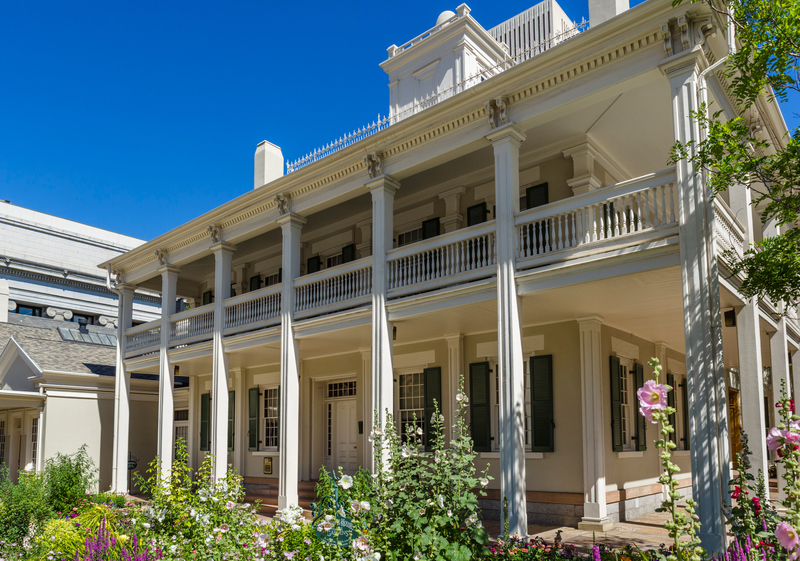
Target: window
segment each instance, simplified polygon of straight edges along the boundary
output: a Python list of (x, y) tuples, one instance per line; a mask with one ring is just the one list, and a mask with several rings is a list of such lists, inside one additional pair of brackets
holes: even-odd
[(423, 229), (419, 228), (402, 233), (398, 235), (398, 247), (411, 244), (421, 240), (423, 233)]
[(405, 440), (408, 427), (413, 426), (421, 428), (425, 431), (425, 406), (424, 375), (421, 371), (420, 373), (404, 374), (399, 374), (399, 426), (401, 437)]
[(277, 273), (270, 275), (265, 276), (264, 282), (264, 286), (272, 286), (278, 284), (282, 282), (282, 269), (279, 269)]
[(637, 400), (630, 395), (635, 395), (633, 388), (634, 385), (630, 378), (630, 374), (628, 366), (621, 363), (618, 372), (619, 378), (622, 412), (621, 420), (623, 445), (623, 450), (635, 450), (633, 438), (635, 437), (635, 429), (632, 425), (632, 421), (634, 417), (632, 410), (632, 402)]
[(549, 200), (548, 183), (543, 183), (538, 185), (533, 186), (526, 189), (525, 202), (525, 209), (531, 209), (548, 204)]
[(31, 433), (31, 459), (32, 469), (36, 471), (38, 444), (38, 424), (39, 418), (37, 417), (32, 418)]
[(478, 204), (471, 206), (467, 209), (467, 216), (468, 226), (473, 226), (485, 222), (488, 212), (486, 203), (483, 202)]
[(326, 457), (330, 457), (332, 453), (332, 405), (334, 405), (330, 402), (326, 404), (327, 427), (326, 442)]
[(263, 419), (264, 433), (263, 444), (265, 448), (277, 449), (279, 445), (279, 424), (280, 396), (278, 387), (264, 389), (263, 393), (264, 395)]
[(343, 257), (341, 253), (330, 257), (326, 258), (326, 268), (334, 267), (343, 263)]
[[(491, 394), (493, 398), (492, 408), (493, 410), (491, 448), (494, 451), (499, 450), (499, 429), (500, 425), (499, 416), (500, 407), (499, 378), (497, 365), (494, 365), (494, 374), (491, 378)], [(526, 360), (525, 365), (524, 385), (525, 405), (525, 441), (526, 451), (531, 451), (532, 434), (531, 409), (530, 363)], [(471, 395), (469, 400), (472, 401)]]
[(36, 317), (42, 317), (42, 308), (33, 306), (21, 305), (17, 305), (15, 312), (19, 314), (24, 315)]
[(347, 381), (345, 382), (336, 382), (328, 384), (328, 398), (335, 398), (356, 396), (356, 381)]
[(422, 239), (429, 239), (438, 236), (440, 233), (440, 222), (439, 217), (424, 221), (422, 224)]
[[(187, 444), (188, 438), (188, 423), (189, 413), (188, 409), (180, 409), (174, 411), (174, 443), (177, 443), (179, 439), (183, 439), (185, 445)], [(174, 445), (173, 448), (173, 458), (176, 458), (176, 450)]]
[(5, 426), (6, 420), (0, 420), (0, 464), (5, 464), (5, 447), (6, 441)]
[(641, 451), (646, 450), (647, 443), (646, 428), (646, 419), (639, 411), (636, 393), (638, 388), (644, 384), (644, 374), (643, 365), (626, 358), (611, 356), (610, 361), (612, 432), (612, 450), (616, 452), (637, 450)]

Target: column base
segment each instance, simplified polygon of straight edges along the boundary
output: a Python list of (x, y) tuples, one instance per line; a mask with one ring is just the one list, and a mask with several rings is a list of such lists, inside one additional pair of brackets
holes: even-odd
[(610, 531), (614, 527), (614, 523), (609, 518), (597, 519), (591, 519), (585, 518), (580, 521), (577, 528), (580, 530), (598, 532), (605, 532)]

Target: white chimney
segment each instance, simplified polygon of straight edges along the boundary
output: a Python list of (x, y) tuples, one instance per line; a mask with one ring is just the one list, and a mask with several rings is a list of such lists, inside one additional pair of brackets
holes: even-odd
[(258, 144), (255, 153), (254, 180), (254, 189), (258, 188), (282, 176), (283, 176), (284, 160), (282, 153), (281, 148), (265, 140)]
[(602, 23), (616, 16), (629, 9), (629, 0), (589, 0), (589, 13), (590, 27), (593, 28)]

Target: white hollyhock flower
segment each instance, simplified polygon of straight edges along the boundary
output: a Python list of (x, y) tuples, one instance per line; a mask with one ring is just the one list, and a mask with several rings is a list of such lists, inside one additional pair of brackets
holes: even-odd
[(346, 490), (351, 488), (353, 484), (353, 479), (351, 476), (347, 475), (343, 475), (339, 482), (340, 487)]

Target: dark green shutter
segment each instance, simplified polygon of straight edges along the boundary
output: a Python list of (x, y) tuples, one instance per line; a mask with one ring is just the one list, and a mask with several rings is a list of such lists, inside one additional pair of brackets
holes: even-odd
[(259, 397), (260, 393), (258, 388), (250, 388), (248, 391), (248, 450), (253, 451), (258, 449), (259, 439), (258, 440)]
[(441, 411), (441, 368), (438, 367), (424, 369), (424, 379), (425, 415), (424, 423), (425, 431), (425, 450), (431, 450), (431, 443), (434, 437), (431, 420), (437, 406)]
[(530, 364), (531, 416), (532, 452), (554, 452), (554, 422), (552, 376), (552, 355), (530, 357)]
[(469, 387), (470, 427), (475, 451), (484, 452), (491, 452), (491, 414), (490, 371), (488, 362), (469, 364)]
[[(675, 408), (675, 387), (674, 374), (668, 373), (666, 377), (667, 383), (672, 389), (668, 394), (668, 398), (667, 403), (668, 407)], [(669, 422), (673, 429), (675, 428), (676, 417), (674, 413), (669, 416)], [(675, 431), (670, 436), (670, 440), (674, 443), (676, 439)]]
[(307, 260), (307, 268), (306, 273), (308, 274), (315, 273), (321, 270), (321, 259), (319, 255), (311, 257)]
[[(647, 420), (639, 411), (637, 394), (634, 391), (633, 395), (629, 395), (629, 399), (632, 404), (632, 408), (636, 411), (637, 426), (636, 437), (636, 450), (643, 451), (647, 449), (647, 436), (646, 434)], [(642, 364), (634, 363), (635, 373), (635, 389), (638, 391), (644, 384), (644, 372)]]
[(259, 289), (261, 285), (261, 278), (260, 274), (256, 274), (258, 275), (251, 276), (249, 282), (249, 291), (254, 291)]
[(210, 451), (210, 404), (211, 398), (210, 393), (201, 394), (200, 419), (200, 451)]
[(432, 238), (438, 236), (440, 233), (440, 219), (438, 218), (427, 220), (422, 222), (422, 239), (424, 240)]
[(622, 421), (622, 405), (620, 379), (620, 362), (618, 357), (610, 356), (611, 404), (612, 451), (620, 453), (623, 449), (623, 440), (622, 436), (623, 432)]
[(212, 303), (213, 301), (213, 292), (212, 290), (208, 290), (202, 294), (202, 305), (207, 305)]
[(228, 451), (234, 451), (235, 435), (235, 391), (231, 390), (229, 392), (228, 414), (227, 437), (227, 447)]
[(343, 247), (342, 250), (342, 263), (348, 263), (354, 261), (356, 258), (356, 249), (355, 244), (350, 244)]
[(467, 209), (467, 214), (468, 226), (473, 226), (485, 222), (488, 212), (486, 203), (482, 202), (475, 205), (471, 206)]

